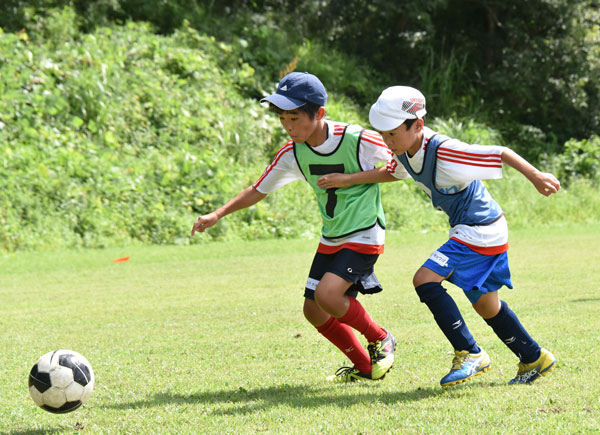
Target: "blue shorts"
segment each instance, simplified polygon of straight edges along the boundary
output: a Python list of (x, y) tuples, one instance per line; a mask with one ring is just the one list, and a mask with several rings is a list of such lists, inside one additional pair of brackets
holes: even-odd
[(313, 260), (305, 288), (304, 297), (310, 299), (314, 299), (314, 294), (317, 286), (324, 274), (328, 272), (335, 274), (352, 284), (346, 292), (346, 295), (353, 297), (357, 296), (359, 292), (363, 294), (371, 294), (381, 292), (382, 288), (374, 273), (374, 265), (378, 258), (378, 254), (363, 254), (347, 249), (343, 249), (333, 254), (323, 254), (317, 252)]
[(477, 253), (461, 243), (451, 239), (433, 253), (423, 266), (442, 276), (447, 277), (448, 281), (461, 288), (472, 304), (478, 301), (482, 294), (495, 291), (506, 285), (509, 289), (513, 288), (510, 276), (507, 252), (495, 255), (485, 255)]

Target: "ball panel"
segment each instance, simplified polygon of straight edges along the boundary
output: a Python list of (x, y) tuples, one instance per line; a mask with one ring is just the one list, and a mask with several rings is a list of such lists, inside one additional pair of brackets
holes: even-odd
[(74, 381), (78, 383), (83, 386), (87, 385), (88, 383), (92, 382), (92, 375), (91, 377), (90, 367), (84, 364), (78, 364), (76, 368), (73, 369)]
[(52, 387), (56, 387), (62, 389), (64, 389), (72, 383), (73, 383), (73, 371), (71, 368), (58, 366), (50, 371), (50, 379)]
[(49, 389), (51, 386), (50, 374), (46, 372), (39, 372), (37, 364), (33, 366), (30, 372), (29, 379), (29, 387), (33, 386), (41, 393), (42, 393)]
[(58, 351), (53, 351), (47, 353), (41, 357), (39, 359), (36, 364), (38, 367), (38, 371), (43, 372), (49, 372), (52, 367), (53, 360), (52, 359), (53, 355)]
[(84, 403), (87, 401), (93, 391), (94, 384), (93, 383), (88, 383), (83, 389), (83, 393), (80, 399), (81, 402)]
[(34, 386), (30, 386), (29, 389), (30, 395), (34, 402), (37, 406), (42, 406), (43, 404), (43, 397), (41, 392)]
[(81, 401), (82, 397), (84, 393), (84, 387), (79, 384), (75, 382), (72, 382), (68, 387), (64, 389), (65, 395), (68, 402), (77, 401)]
[(61, 407), (67, 400), (64, 391), (60, 388), (52, 387), (42, 394), (44, 404), (48, 405), (55, 408)]
[(57, 414), (66, 413), (73, 411), (81, 406), (83, 404), (79, 401), (75, 401), (77, 402), (67, 402), (61, 406), (59, 407), (54, 407), (47, 405), (43, 405), (40, 407), (49, 412)]
[(84, 386), (89, 382), (93, 382), (94, 377), (91, 365), (87, 359), (77, 352), (69, 350), (60, 350), (61, 353), (59, 357), (59, 365), (72, 368), (74, 375), (74, 380)]
[(64, 354), (59, 357), (59, 364), (62, 366), (72, 368), (74, 381), (78, 383), (83, 386), (87, 385), (92, 379), (91, 374), (91, 368), (87, 362), (83, 358), (78, 356), (74, 354)]

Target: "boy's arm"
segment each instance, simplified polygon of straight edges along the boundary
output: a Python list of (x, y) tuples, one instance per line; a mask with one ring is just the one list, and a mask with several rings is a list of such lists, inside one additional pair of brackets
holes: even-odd
[(502, 161), (522, 173), (536, 188), (543, 195), (548, 196), (557, 192), (560, 188), (560, 182), (553, 174), (541, 172), (536, 168), (515, 152), (508, 148), (505, 148), (502, 154)]
[(339, 188), (348, 187), (357, 184), (368, 184), (386, 182), (398, 181), (400, 180), (389, 173), (385, 166), (371, 170), (358, 172), (353, 174), (333, 173), (322, 176), (317, 180), (317, 184), (319, 187), (327, 189), (332, 188)]
[(239, 210), (252, 206), (267, 196), (257, 191), (253, 186), (249, 186), (231, 200), (221, 207), (214, 211), (205, 215), (200, 216), (193, 226), (191, 234), (193, 236), (197, 232), (203, 232), (208, 228), (217, 223), (222, 217)]

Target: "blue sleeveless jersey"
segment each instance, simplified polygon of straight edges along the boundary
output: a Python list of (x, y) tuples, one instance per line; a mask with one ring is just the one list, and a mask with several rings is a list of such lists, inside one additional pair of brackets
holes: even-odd
[(428, 142), (425, 152), (422, 169), (418, 173), (412, 170), (405, 153), (397, 157), (412, 177), (423, 189), (431, 199), (434, 207), (443, 211), (448, 215), (450, 226), (461, 225), (484, 225), (493, 223), (503, 215), (502, 209), (491, 196), (486, 188), (480, 180), (474, 180), (464, 190), (451, 193), (444, 193), (438, 190), (435, 185), (438, 149), (441, 144), (451, 138), (436, 133)]

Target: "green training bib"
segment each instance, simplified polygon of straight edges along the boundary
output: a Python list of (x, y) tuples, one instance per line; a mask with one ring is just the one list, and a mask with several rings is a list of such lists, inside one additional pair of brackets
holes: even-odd
[(324, 189), (317, 186), (317, 181), (321, 176), (331, 173), (354, 173), (363, 171), (359, 161), (359, 149), (363, 130), (360, 126), (350, 125), (345, 128), (342, 139), (336, 149), (328, 154), (319, 154), (311, 147), (305, 143), (294, 144), (294, 154), (298, 164), (305, 178), (315, 192), (323, 222), (322, 233), (325, 238), (337, 238), (347, 236), (355, 232), (368, 229), (378, 222), (385, 229), (385, 219), (381, 200), (379, 184), (360, 184), (344, 188), (332, 189)]

